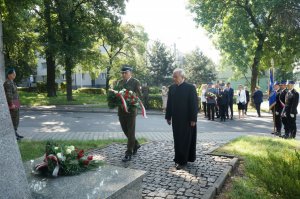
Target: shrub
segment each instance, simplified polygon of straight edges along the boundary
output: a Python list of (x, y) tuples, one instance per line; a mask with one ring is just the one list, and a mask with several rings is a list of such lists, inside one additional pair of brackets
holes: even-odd
[(159, 87), (149, 87), (149, 94), (161, 94), (161, 88)]
[(79, 88), (78, 90), (77, 88), (77, 93), (81, 93), (92, 94), (97, 94), (104, 95), (106, 94), (106, 90), (103, 88)]
[(151, 94), (153, 95), (149, 95), (149, 109), (162, 109), (162, 99), (161, 95), (157, 94), (155, 95)]
[[(37, 82), (36, 86), (37, 84), (36, 91), (39, 93), (47, 93), (47, 83), (45, 82)], [(58, 89), (58, 83), (55, 83), (55, 88), (57, 92)]]
[(63, 92), (66, 92), (66, 82), (61, 82), (60, 86), (60, 90)]
[(29, 92), (32, 90), (28, 87), (18, 87), (18, 91)]

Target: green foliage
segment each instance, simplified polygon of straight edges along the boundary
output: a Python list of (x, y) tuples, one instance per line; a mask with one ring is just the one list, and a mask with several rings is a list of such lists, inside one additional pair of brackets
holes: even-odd
[(152, 86), (154, 87), (149, 87), (149, 94), (161, 94), (161, 88), (160, 87), (156, 87)]
[(97, 106), (98, 107), (107, 107), (107, 104), (106, 95), (100, 95), (81, 93), (74, 93), (73, 98), (74, 96), (74, 100), (70, 102), (66, 100), (65, 95), (65, 94), (61, 92), (57, 92), (57, 96), (55, 97), (47, 97), (47, 93), (36, 93), (30, 92), (31, 93), (19, 91), (21, 105), (34, 106), (57, 105), (81, 105), (92, 104)]
[(75, 93), (79, 93), (94, 94), (104, 95), (106, 94), (106, 90), (102, 88), (78, 88), (78, 89), (73, 92)]
[[(36, 91), (39, 93), (47, 93), (47, 83), (45, 82), (37, 82), (36, 84), (37, 88), (36, 86)], [(55, 83), (55, 88), (57, 92), (58, 89), (58, 83)]]
[[(294, 0), (274, 0), (270, 1), (252, 0), (226, 0), (222, 1), (214, 0), (209, 0), (205, 1), (199, 0), (190, 0), (190, 10), (196, 14), (195, 21), (211, 33), (217, 38), (216, 42), (223, 56), (224, 61), (230, 66), (233, 66), (233, 71), (237, 71), (246, 74), (249, 69), (252, 73), (251, 84), (251, 91), (253, 91), (256, 84), (259, 72), (264, 70), (270, 67), (270, 61), (272, 57), (275, 61), (275, 67), (287, 71), (292, 71), (292, 64), (299, 55), (299, 47), (300, 35), (299, 22), (296, 26), (294, 22), (299, 18), (299, 9), (300, 5)], [(283, 19), (290, 22), (291, 23), (283, 22)]]
[(217, 150), (217, 152), (233, 154), (245, 157), (245, 166), (246, 170), (245, 177), (235, 180), (233, 191), (229, 194), (233, 198), (290, 198), (300, 198), (300, 168), (299, 141), (293, 140), (285, 140), (276, 138), (248, 136), (236, 139)]
[(162, 104), (163, 104), (161, 95), (159, 94), (160, 95), (156, 94), (157, 95), (150, 94), (149, 97), (149, 108), (152, 109), (156, 109), (161, 110), (162, 108)]
[(190, 53), (185, 56), (185, 63), (186, 77), (189, 81), (190, 82), (198, 84), (201, 84), (213, 81), (216, 79), (216, 71), (215, 69), (216, 67), (210, 59), (203, 54), (199, 48), (197, 48), (197, 49)]
[(149, 57), (150, 65), (149, 69), (151, 76), (150, 82), (153, 85), (159, 86), (163, 84), (163, 85), (167, 85), (171, 83), (172, 82), (170, 77), (172, 77), (172, 73), (175, 68), (175, 58), (172, 54), (167, 48), (166, 45), (159, 41), (155, 41), (151, 48), (150, 47)]

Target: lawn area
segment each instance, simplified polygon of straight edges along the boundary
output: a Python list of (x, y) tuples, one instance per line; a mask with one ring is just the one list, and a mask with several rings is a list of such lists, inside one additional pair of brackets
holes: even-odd
[(226, 194), (226, 198), (241, 199), (271, 199), (275, 198), (294, 199), (300, 198), (300, 142), (295, 140), (285, 140), (280, 138), (276, 138), (252, 136), (246, 136), (236, 139), (215, 151), (216, 154), (232, 154), (243, 158), (244, 165), (240, 165), (245, 167), (243, 176), (233, 177), (232, 186)]
[(107, 104), (106, 95), (93, 94), (79, 93), (73, 93), (73, 96), (74, 100), (72, 101), (67, 101), (66, 96), (66, 94), (61, 92), (57, 92), (57, 97), (47, 97), (47, 93), (39, 93), (29, 92), (19, 91), (20, 99), (22, 105), (33, 106), (54, 105), (78, 105), (93, 104), (100, 108), (105, 107), (107, 107)]
[[(45, 148), (47, 141), (36, 141), (22, 140), (22, 141), (18, 143), (22, 158), (23, 161), (27, 161), (30, 160), (35, 159), (42, 156), (45, 152)], [(69, 145), (73, 145), (78, 148), (81, 149), (85, 150), (97, 148), (103, 148), (113, 143), (127, 143), (127, 139), (113, 139), (109, 140), (101, 140), (81, 141), (76, 140), (60, 141), (56, 141), (54, 142), (58, 144)], [(144, 143), (147, 141), (144, 139), (138, 139), (140, 143)]]

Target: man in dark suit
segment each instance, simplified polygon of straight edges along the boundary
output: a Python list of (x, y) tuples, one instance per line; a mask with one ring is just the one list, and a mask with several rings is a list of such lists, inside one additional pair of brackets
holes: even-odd
[(246, 95), (246, 99), (245, 110), (245, 115), (247, 115), (248, 103), (249, 105), (250, 100), (250, 96), (249, 91), (247, 87), (244, 87)]
[[(133, 155), (137, 153), (137, 151), (140, 147), (139, 143), (138, 142), (135, 137), (135, 126), (136, 122), (137, 108), (135, 107), (131, 107), (128, 112), (126, 112), (120, 107), (119, 106), (118, 113), (119, 119), (122, 129), (128, 140), (127, 143), (127, 149), (125, 153), (125, 157), (121, 160), (124, 162), (130, 161), (132, 156)], [(123, 79), (118, 82), (117, 87), (119, 90), (126, 89), (135, 92), (141, 99), (141, 93), (140, 82), (136, 79), (132, 77), (132, 68), (127, 65), (123, 65), (122, 70), (121, 68), (122, 78)]]
[(173, 77), (174, 83), (169, 89), (165, 119), (170, 126), (172, 124), (174, 143), (175, 156), (174, 161), (176, 165), (176, 169), (181, 169), (189, 162), (194, 162), (196, 158), (196, 137), (197, 133), (196, 128), (198, 109), (198, 99), (196, 89), (193, 85), (185, 82), (185, 77), (183, 69), (175, 69), (173, 73)]
[(261, 111), (260, 107), (262, 102), (263, 102), (263, 94), (261, 90), (260, 92), (260, 87), (258, 86), (256, 86), (255, 91), (252, 96), (253, 100), (254, 103), (257, 111), (258, 117), (261, 117)]
[(231, 85), (229, 81), (227, 84), (227, 89), (226, 89), (228, 92), (228, 106), (226, 110), (226, 115), (228, 120), (229, 118), (228, 108), (230, 109), (231, 113), (230, 117), (232, 121), (233, 117), (233, 103), (234, 91), (232, 87), (231, 89)]
[(226, 109), (228, 109), (228, 100), (229, 102), (228, 91), (225, 89), (224, 88), (225, 84), (223, 83), (221, 84), (220, 85), (220, 89), (219, 93), (217, 97), (217, 103), (219, 107), (220, 115), (220, 119), (221, 123), (223, 120), (225, 123), (226, 115)]
[(295, 138), (297, 130), (296, 123), (297, 108), (299, 101), (299, 94), (294, 88), (295, 81), (288, 81), (287, 83), (288, 91), (285, 97), (285, 106), (283, 114), (287, 118), (288, 134), (285, 135), (284, 138)]

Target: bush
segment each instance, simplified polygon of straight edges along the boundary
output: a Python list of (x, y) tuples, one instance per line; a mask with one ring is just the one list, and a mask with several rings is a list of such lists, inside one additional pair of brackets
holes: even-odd
[(106, 94), (106, 90), (103, 88), (80, 88), (76, 90), (77, 93), (81, 93), (92, 94), (97, 94), (104, 95)]
[(161, 94), (161, 88), (159, 87), (149, 87), (149, 94)]
[(60, 86), (60, 90), (63, 92), (66, 92), (66, 82), (61, 82)]
[(157, 94), (155, 95), (151, 94), (153, 95), (149, 95), (149, 109), (162, 109), (162, 99), (161, 95)]
[(28, 87), (18, 87), (18, 91), (29, 92), (32, 90)]
[[(36, 86), (37, 84), (36, 91), (39, 93), (47, 93), (47, 83), (45, 82), (37, 82)], [(57, 92), (58, 89), (58, 83), (55, 83), (55, 88)]]

